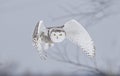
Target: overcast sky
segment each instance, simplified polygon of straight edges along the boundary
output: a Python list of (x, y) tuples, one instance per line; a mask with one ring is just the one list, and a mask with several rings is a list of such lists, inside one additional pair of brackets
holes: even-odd
[[(5, 63), (14, 62), (18, 64), (19, 65), (19, 69), (18, 71), (19, 73), (25, 71), (25, 70), (29, 70), (35, 73), (41, 72), (45, 72), (43, 73), (58, 71), (69, 72), (74, 71), (75, 67), (70, 65), (55, 61), (48, 58), (46, 61), (41, 61), (38, 54), (37, 53), (36, 49), (32, 46), (32, 41), (31, 39), (33, 30), (37, 21), (42, 20), (44, 20), (45, 26), (60, 25), (64, 24), (67, 21), (73, 18), (77, 19), (84, 27), (86, 23), (87, 25), (86, 21), (81, 20), (81, 22), (79, 18), (71, 17), (66, 16), (68, 17), (61, 19), (56, 20), (58, 16), (59, 17), (67, 15), (70, 13), (74, 13), (79, 12), (80, 8), (83, 10), (88, 9), (92, 10), (94, 8), (88, 6), (92, 6), (87, 4), (87, 2), (80, 0), (76, 0), (72, 1), (68, 0), (0, 0), (0, 49), (0, 62)], [(98, 20), (98, 23), (90, 25), (92, 26), (90, 27), (85, 27), (88, 31), (93, 39), (95, 43), (97, 50), (96, 49), (97, 55), (97, 60), (100, 68), (101, 66), (105, 68), (106, 68), (108, 64), (112, 65), (113, 69), (114, 69), (118, 71), (117, 67), (119, 66), (120, 68), (120, 33), (119, 35), (120, 29), (119, 31), (120, 25), (120, 14), (116, 13), (118, 14), (112, 15), (101, 20)], [(107, 10), (111, 12), (114, 8), (115, 11), (120, 12), (120, 9), (118, 9), (120, 6), (120, 2), (117, 2), (114, 4), (118, 6), (109, 7), (113, 9), (109, 9)], [(70, 8), (72, 8), (72, 10), (70, 9), (70, 11), (64, 10), (64, 7), (69, 9)], [(92, 22), (95, 22), (94, 18)], [(60, 47), (59, 43), (57, 46)], [(71, 43), (70, 47), (73, 44)], [(91, 0), (87, 0), (85, 1), (89, 1)], [(72, 46), (72, 50), (74, 50)], [(48, 50), (51, 51), (52, 49)], [(84, 5), (81, 4), (83, 3)]]

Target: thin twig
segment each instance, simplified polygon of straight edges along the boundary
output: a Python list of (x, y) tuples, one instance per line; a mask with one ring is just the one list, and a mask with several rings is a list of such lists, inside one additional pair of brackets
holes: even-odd
[(66, 63), (70, 64), (81, 67), (88, 69), (93, 70), (99, 73), (101, 73), (101, 71), (100, 71), (94, 67), (85, 65), (84, 64), (76, 63), (72, 61), (68, 61), (60, 59), (54, 59), (57, 61)]
[(70, 59), (68, 55), (67, 48), (67, 44), (63, 44), (66, 46), (63, 46), (64, 50), (64, 55), (67, 61), (70, 61)]

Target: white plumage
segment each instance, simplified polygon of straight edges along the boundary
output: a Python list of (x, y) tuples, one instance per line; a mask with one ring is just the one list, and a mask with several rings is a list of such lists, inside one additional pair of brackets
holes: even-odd
[(87, 31), (86, 31), (82, 25), (75, 20), (71, 20), (67, 22), (63, 25), (65, 26), (55, 27), (46, 28), (45, 25), (44, 27), (43, 21), (39, 21), (36, 26), (34, 30), (32, 38), (33, 38), (33, 46), (36, 47), (41, 57), (42, 55), (42, 57), (45, 56), (43, 57), (47, 56), (43, 54), (45, 51), (46, 50), (54, 45), (54, 43), (62, 42), (66, 37), (68, 39), (78, 46), (82, 48), (82, 50), (88, 55), (86, 56), (93, 57), (95, 56), (95, 47), (93, 42)]
[(49, 49), (48, 48), (48, 44), (44, 41), (42, 40), (43, 36), (40, 35), (43, 35), (44, 32), (44, 36), (47, 35), (47, 30), (43, 23), (43, 21), (39, 21), (35, 27), (32, 37), (33, 42), (33, 46), (37, 49), (41, 59), (46, 59), (47, 56), (45, 50)]
[(85, 53), (90, 57), (94, 57), (95, 53), (95, 47), (93, 42), (87, 31), (86, 31), (82, 25), (75, 20), (72, 20), (68, 21), (68, 22), (63, 25), (65, 25), (63, 29), (65, 30), (66, 34), (66, 38), (68, 39), (82, 48)]

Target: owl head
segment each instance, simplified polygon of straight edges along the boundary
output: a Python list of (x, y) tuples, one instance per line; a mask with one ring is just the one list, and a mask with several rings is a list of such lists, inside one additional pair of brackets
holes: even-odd
[(50, 35), (50, 39), (52, 40), (52, 42), (58, 43), (56, 42), (61, 42), (65, 39), (66, 35), (65, 31), (61, 28), (59, 27), (55, 28), (52, 28), (49, 34)]

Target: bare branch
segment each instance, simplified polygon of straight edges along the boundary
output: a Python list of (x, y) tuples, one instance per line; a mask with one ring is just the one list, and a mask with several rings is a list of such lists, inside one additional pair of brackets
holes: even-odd
[(70, 61), (59, 59), (54, 58), (54, 60), (65, 63), (74, 65), (75, 66), (86, 68), (86, 72), (88, 69), (90, 71), (91, 70), (95, 71), (99, 73), (101, 72), (102, 74), (102, 72), (94, 67), (85, 65), (83, 64), (77, 63), (73, 61)]
[[(113, 5), (114, 1), (115, 0), (86, 0), (86, 3), (93, 7), (93, 8), (89, 10), (91, 11), (85, 10), (85, 11), (80, 9), (80, 7), (83, 7), (83, 9), (85, 5), (77, 4), (79, 5), (72, 4), (76, 7), (74, 7), (71, 5), (70, 4), (69, 8), (63, 7), (65, 6), (61, 7), (59, 7), (63, 9), (63, 11), (68, 13), (68, 14), (61, 16), (52, 18), (54, 19), (52, 20), (59, 20), (69, 18), (77, 18), (79, 20), (84, 20), (86, 25), (89, 26), (87, 25), (91, 25), (97, 23), (103, 19), (108, 17), (116, 13), (117, 12), (110, 11), (109, 8), (111, 8), (114, 4)], [(80, 67), (82, 67), (90, 71), (90, 70), (100, 73), (104, 73), (102, 72), (97, 68), (97, 64), (96, 61), (93, 61), (93, 62), (95, 66), (96, 67), (94, 67), (87, 65), (81, 64), (79, 58), (80, 60), (79, 54), (79, 50), (76, 50), (76, 57), (75, 55), (76, 62), (71, 59), (70, 58), (68, 50), (67, 52), (67, 47), (63, 46), (61, 47), (65, 49), (64, 50), (59, 50), (61, 49), (57, 48), (56, 47), (57, 53), (58, 51), (57, 56), (60, 56), (59, 59), (55, 57), (52, 58), (55, 60), (61, 62), (70, 64)], [(63, 51), (63, 54), (62, 52)]]
[[(78, 18), (78, 20), (85, 20), (85, 24), (87, 25), (89, 25), (87, 24), (92, 25), (102, 20), (103, 19), (112, 15), (116, 15), (116, 12), (111, 11), (113, 9), (111, 7), (116, 4), (113, 4), (118, 1), (116, 0), (84, 0), (87, 1), (83, 4), (80, 3), (77, 5), (71, 3), (69, 7), (67, 7), (67, 6), (70, 2), (66, 4), (66, 6), (62, 6), (59, 8), (62, 8), (64, 12), (67, 12), (68, 14), (62, 16), (56, 17), (55, 17), (51, 20), (59, 20), (69, 18)], [(80, 8), (81, 6), (84, 10), (86, 4), (87, 6), (89, 3), (90, 7), (91, 9), (92, 7), (91, 11), (85, 10), (87, 11), (85, 11)], [(111, 10), (109, 9), (110, 7), (111, 9)]]

